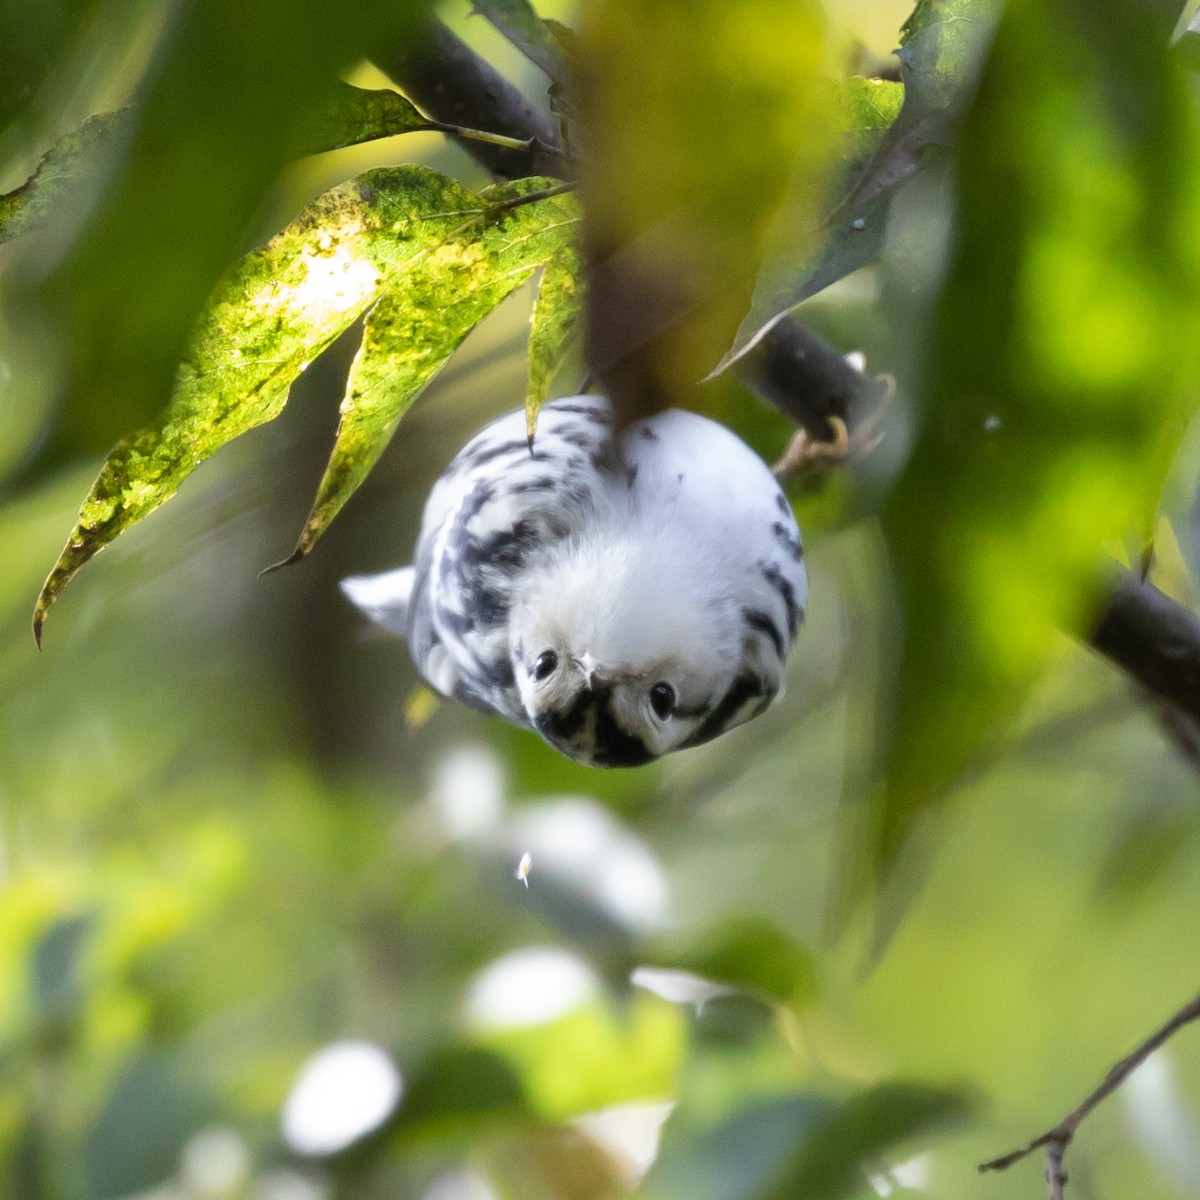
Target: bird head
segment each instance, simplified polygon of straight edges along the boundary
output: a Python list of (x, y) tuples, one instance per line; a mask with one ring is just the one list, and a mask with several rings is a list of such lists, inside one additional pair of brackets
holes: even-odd
[[(719, 711), (744, 673), (744, 632), (737, 605), (714, 584), (722, 575), (664, 546), (617, 539), (592, 538), (584, 545), (566, 546), (514, 610), (509, 651), (521, 701), (531, 725), (548, 743), (575, 760), (594, 766), (637, 766), (673, 750), (705, 740), (726, 728)], [(778, 688), (755, 676), (749, 691), (768, 698)]]

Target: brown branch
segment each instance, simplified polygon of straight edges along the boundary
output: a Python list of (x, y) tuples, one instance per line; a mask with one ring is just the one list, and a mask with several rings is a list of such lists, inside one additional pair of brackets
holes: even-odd
[(1101, 1084), (1055, 1126), (1020, 1148), (979, 1165), (979, 1172), (1004, 1170), (1044, 1146), (1047, 1151), (1046, 1177), (1050, 1200), (1064, 1200), (1064, 1189), (1068, 1179), (1063, 1164), (1066, 1151), (1083, 1121), (1105, 1099), (1121, 1086), (1132, 1072), (1179, 1030), (1200, 1017), (1200, 995), (1197, 995), (1129, 1054), (1111, 1067)]
[(1117, 578), (1091, 637), (1091, 645), (1133, 677), (1150, 692), (1200, 722), (1200, 617), (1129, 572), (1122, 572)]
[(420, 37), (376, 54), (375, 60), (421, 110), (439, 122), (497, 133), (529, 144), (527, 149), (501, 147), (471, 139), (458, 139), (462, 148), (498, 179), (512, 179), (540, 175), (562, 178), (567, 168), (555, 122), (439, 21), (431, 18)]

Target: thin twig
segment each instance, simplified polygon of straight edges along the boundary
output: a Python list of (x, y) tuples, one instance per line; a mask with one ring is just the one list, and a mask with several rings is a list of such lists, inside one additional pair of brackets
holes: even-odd
[(1004, 1170), (1042, 1147), (1047, 1149), (1046, 1177), (1050, 1200), (1065, 1200), (1064, 1191), (1067, 1179), (1063, 1164), (1066, 1151), (1084, 1119), (1106, 1098), (1119, 1088), (1132, 1072), (1179, 1030), (1200, 1017), (1200, 993), (1128, 1054), (1111, 1067), (1101, 1084), (1055, 1126), (1022, 1147), (979, 1165), (979, 1172)]
[(525, 138), (517, 138), (445, 122), (431, 120), (426, 122), (427, 129), (463, 139), (491, 145), (528, 154), (550, 155), (559, 158), (563, 157), (562, 151), (555, 146), (545, 144), (536, 136)]
[(489, 206), (487, 212), (492, 213), (510, 210), (556, 196), (578, 190), (579, 182), (569, 181), (557, 185), (518, 196)]

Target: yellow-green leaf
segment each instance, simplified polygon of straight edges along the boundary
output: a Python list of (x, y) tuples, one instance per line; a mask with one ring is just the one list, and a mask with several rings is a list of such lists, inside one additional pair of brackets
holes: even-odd
[[(518, 207), (503, 208), (506, 203), (543, 189), (551, 181), (528, 178), (470, 199), (477, 215), (405, 272), (399, 285), (385, 292), (368, 317), (364, 338), (351, 370), (334, 447), (316, 499), (289, 563), (304, 558), (374, 465), (414, 400), (443, 366), (471, 329), (542, 264), (570, 255), (579, 218), (577, 201), (570, 195), (550, 196)], [(548, 349), (538, 353), (548, 370), (555, 360)]]
[(547, 397), (553, 376), (580, 332), (582, 321), (581, 299), (582, 279), (582, 264), (577, 247), (569, 242), (547, 262), (543, 270), (531, 318), (528, 379), (525, 407), (529, 438), (534, 436), (538, 414)]
[[(265, 248), (248, 256), (220, 289), (195, 334), (177, 378), (175, 394), (160, 420), (121, 444), (110, 454), (80, 511), (78, 523), (39, 595), (34, 620), (35, 636), (62, 588), (89, 558), (169, 498), (197, 465), (233, 438), (279, 414), (295, 376), (378, 298), (414, 280), (414, 305), (433, 274), (428, 257), (440, 254), (447, 296), (519, 264), (525, 276), (540, 260), (530, 242), (536, 217), (519, 208), (492, 221), (480, 196), (424, 167), (376, 170), (323, 196)], [(453, 322), (443, 325), (450, 311), (425, 312), (430, 323), (421, 336), (435, 341), (440, 328), (451, 349), (463, 334)], [(553, 218), (555, 244), (571, 235), (557, 212)], [(472, 250), (472, 230), (484, 229), (484, 249)], [(487, 265), (464, 271), (455, 268), (474, 256)]]

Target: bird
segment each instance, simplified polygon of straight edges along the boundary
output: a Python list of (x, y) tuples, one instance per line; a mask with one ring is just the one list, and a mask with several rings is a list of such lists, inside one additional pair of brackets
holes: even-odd
[(612, 407), (603, 395), (577, 395), (543, 404), (534, 439), (528, 438), (523, 410), (500, 416), (469, 440), (436, 481), (428, 497), (411, 566), (341, 580), (342, 591), (368, 618), (405, 639), (417, 670), (438, 693), (526, 727), (571, 759), (594, 767), (632, 767), (704, 743), (764, 712), (781, 692), (788, 655), (806, 610), (807, 581), (802, 540), (790, 505), (765, 462), (726, 426), (691, 411), (667, 409), (614, 432)]

